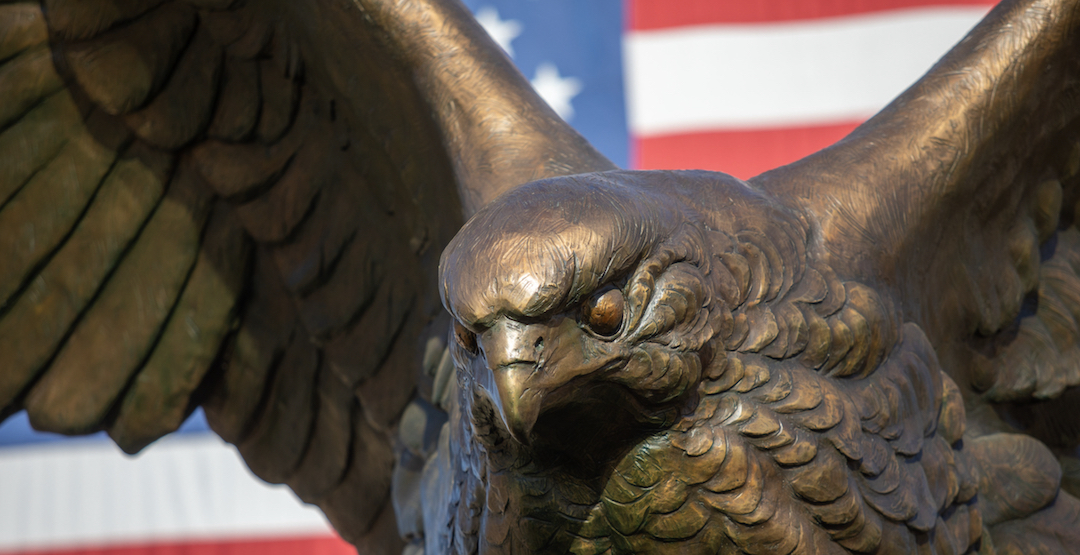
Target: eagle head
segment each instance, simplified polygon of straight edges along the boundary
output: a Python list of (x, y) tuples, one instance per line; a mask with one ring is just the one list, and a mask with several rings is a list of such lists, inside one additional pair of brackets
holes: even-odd
[(649, 185), (634, 172), (608, 172), (550, 179), (527, 184), (489, 204), (465, 225), (443, 253), (440, 270), (440, 286), (445, 306), (455, 318), (456, 358), (469, 415), (478, 436), (508, 434), (521, 445), (571, 449), (587, 445), (594, 453), (623, 433), (636, 433), (670, 424), (695, 389), (712, 350), (711, 342), (722, 307), (708, 279), (710, 261), (702, 217), (652, 179)]

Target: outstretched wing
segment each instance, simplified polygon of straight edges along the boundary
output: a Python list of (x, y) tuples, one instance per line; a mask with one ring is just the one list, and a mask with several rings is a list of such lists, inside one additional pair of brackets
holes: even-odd
[[(1031, 401), (1054, 398), (1080, 383), (1080, 236), (1075, 226), (1080, 174), (1080, 3), (1070, 0), (1017, 0), (1002, 3), (924, 77), (886, 108), (839, 143), (802, 160), (751, 179), (752, 183), (812, 214), (823, 253), (836, 267), (892, 296), (908, 318), (921, 326), (934, 344), (943, 365), (966, 395), (970, 436), (1020, 429), (1076, 447), (1080, 421), (1074, 413)], [(1005, 422), (988, 406), (1004, 402), (1024, 402), (1025, 409), (1043, 413)], [(1038, 485), (1050, 492), (1033, 494), (1042, 504), (1052, 500), (1058, 483), (1048, 478)], [(1006, 487), (999, 482), (987, 490), (990, 494)]]
[[(872, 119), (837, 144), (800, 161), (758, 176), (751, 181), (815, 215), (826, 255), (856, 276), (892, 290), (908, 315), (926, 331), (962, 387), (985, 393), (993, 400), (1049, 398), (1080, 382), (1080, 361), (1073, 356), (1077, 335), (1073, 313), (1080, 305), (1071, 298), (1080, 288), (1070, 261), (1078, 256), (1073, 207), (1080, 193), (1080, 72), (1080, 4), (1070, 0), (1008, 1), (999, 6), (923, 78)], [(1038, 358), (1004, 365), (1005, 358), (1026, 356), (1014, 351), (1018, 342), (1032, 347), (1037, 335), (1048, 342)], [(962, 363), (974, 355), (983, 362), (971, 368)]]
[(463, 7), (454, 2), (420, 1), (48, 0), (0, 3), (0, 408), (2, 417), (25, 408), (35, 428), (74, 435), (105, 429), (122, 448), (133, 453), (179, 425), (196, 405), (204, 404), (212, 428), (238, 447), (252, 469), (267, 481), (288, 483), (304, 500), (320, 505), (346, 540), (381, 551), (393, 549), (399, 535), (389, 501), (394, 436), (403, 409), (417, 394), (430, 400), (431, 380), (420, 369), (425, 344), (445, 336), (435, 281), (439, 254), (466, 216), (501, 191), (535, 178), (614, 167), (546, 107)]

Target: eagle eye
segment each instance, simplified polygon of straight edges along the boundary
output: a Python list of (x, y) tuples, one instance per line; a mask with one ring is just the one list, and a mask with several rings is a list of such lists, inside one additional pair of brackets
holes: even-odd
[(457, 342), (460, 346), (472, 355), (476, 355), (479, 353), (476, 334), (467, 328), (459, 322), (455, 320), (454, 323), (454, 335)]
[(582, 304), (582, 314), (584, 322), (593, 332), (601, 336), (610, 337), (619, 331), (622, 325), (624, 308), (624, 298), (620, 289), (612, 288), (595, 293)]

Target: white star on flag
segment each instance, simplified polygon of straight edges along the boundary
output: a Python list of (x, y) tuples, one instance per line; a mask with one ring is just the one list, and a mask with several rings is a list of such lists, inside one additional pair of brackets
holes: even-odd
[(491, 6), (485, 6), (475, 13), (476, 19), (497, 44), (513, 59), (514, 53), (511, 43), (511, 41), (519, 36), (522, 31), (522, 25), (516, 20), (502, 20), (499, 15), (497, 9)]
[(560, 76), (558, 69), (553, 63), (545, 62), (538, 65), (531, 83), (537, 92), (555, 111), (561, 117), (568, 122), (574, 117), (574, 110), (570, 100), (580, 92), (583, 86), (578, 78)]

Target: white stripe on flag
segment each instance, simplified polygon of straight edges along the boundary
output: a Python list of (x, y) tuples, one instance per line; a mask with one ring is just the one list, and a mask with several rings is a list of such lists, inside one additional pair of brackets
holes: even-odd
[(148, 541), (216, 539), (334, 534), (319, 511), (300, 502), (286, 487), (266, 485), (247, 470), (235, 449), (211, 434), (192, 434), (165, 438), (135, 457), (125, 457), (113, 443), (97, 440), (78, 440), (0, 449), (0, 551), (17, 549), (117, 544)]
[(805, 125), (864, 119), (875, 113), (921, 76), (988, 12), (988, 8), (976, 7), (921, 8), (806, 21), (743, 25), (713, 25), (631, 32), (624, 42), (628, 115), (632, 133), (639, 136), (727, 128), (753, 128)]

